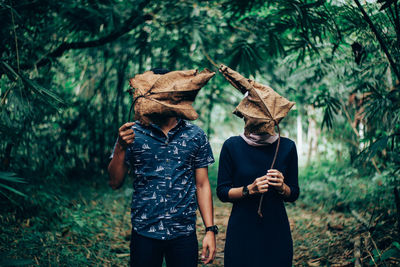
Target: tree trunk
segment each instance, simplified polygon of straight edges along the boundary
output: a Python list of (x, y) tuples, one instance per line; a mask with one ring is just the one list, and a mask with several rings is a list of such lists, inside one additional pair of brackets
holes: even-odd
[(214, 96), (213, 91), (214, 93), (214, 88), (213, 88), (210, 90), (209, 97), (208, 114), (207, 119), (207, 135), (209, 140), (211, 137), (211, 128), (212, 122), (211, 124), (212, 118), (212, 112), (214, 105)]
[(399, 238), (400, 236), (400, 198), (399, 193), (397, 187), (394, 187), (394, 194), (396, 207), (397, 213), (397, 232)]
[(306, 162), (307, 166), (312, 162), (310, 161), (318, 155), (318, 138), (320, 133), (320, 129), (317, 127), (317, 123), (315, 117), (315, 110), (312, 106), (310, 111), (309, 109), (308, 123), (309, 122), (308, 128), (307, 139), (308, 146), (307, 163)]
[(126, 116), (126, 114), (120, 112), (122, 111), (124, 86), (126, 75), (125, 73), (127, 68), (130, 56), (131, 55), (127, 55), (119, 62), (119, 66), (117, 70), (117, 93), (114, 110), (114, 129), (116, 130), (123, 124), (123, 120), (125, 120)]
[(302, 118), (300, 113), (299, 111), (297, 118), (297, 143), (298, 153), (299, 157), (301, 157), (303, 153), (303, 139), (302, 122)]

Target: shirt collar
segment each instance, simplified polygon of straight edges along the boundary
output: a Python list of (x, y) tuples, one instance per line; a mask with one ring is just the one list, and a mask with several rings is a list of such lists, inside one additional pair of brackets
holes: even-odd
[[(156, 134), (161, 136), (160, 137), (166, 138), (165, 134), (157, 124), (151, 123), (147, 126), (142, 124), (138, 121), (136, 121), (137, 125), (138, 123), (140, 127), (148, 130), (154, 133), (158, 133)], [(177, 118), (177, 124), (167, 133), (168, 138), (172, 138), (179, 130), (186, 125), (186, 121), (180, 118)]]

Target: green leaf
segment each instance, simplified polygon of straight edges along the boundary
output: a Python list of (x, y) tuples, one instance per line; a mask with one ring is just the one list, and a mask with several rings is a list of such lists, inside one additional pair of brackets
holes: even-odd
[[(14, 173), (6, 172), (0, 172), (0, 179), (9, 183), (25, 183), (27, 182), (23, 179), (24, 178), (16, 177)], [(13, 193), (21, 196), (26, 198), (28, 196), (18, 190), (10, 186), (0, 182), (0, 187), (4, 188)], [(1, 191), (1, 193), (7, 197), (9, 199), (10, 199), (8, 195), (5, 192)]]
[(4, 61), (0, 61), (0, 65), (1, 69), (5, 72), (10, 79), (15, 81), (19, 79), (23, 82), (26, 87), (30, 89), (44, 97), (49, 98), (49, 100), (51, 100), (55, 101), (60, 104), (64, 104), (64, 102), (57, 94), (33, 81), (33, 80), (27, 78), (13, 69), (12, 67), (5, 62)]
[(26, 181), (22, 178), (14, 176), (16, 175), (15, 173), (7, 172), (0, 171), (0, 180), (3, 180), (11, 182), (22, 183), (26, 183)]

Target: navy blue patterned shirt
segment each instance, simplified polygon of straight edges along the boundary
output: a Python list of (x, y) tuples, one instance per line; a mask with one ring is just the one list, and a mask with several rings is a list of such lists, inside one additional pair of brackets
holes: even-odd
[(153, 124), (146, 126), (137, 121), (132, 127), (135, 133), (135, 138), (133, 144), (129, 145), (126, 151), (125, 162), (132, 170), (134, 175), (131, 215), (132, 227), (138, 234), (152, 238), (166, 240), (191, 234), (195, 230), (197, 203), (196, 192), (195, 169), (206, 167), (214, 162), (212, 151), (206, 136), (201, 128), (184, 120), (179, 120), (177, 125), (166, 136), (158, 126)]

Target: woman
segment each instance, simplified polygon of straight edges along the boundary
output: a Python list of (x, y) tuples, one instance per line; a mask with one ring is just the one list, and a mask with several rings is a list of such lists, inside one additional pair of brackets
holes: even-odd
[[(220, 200), (224, 202), (232, 202), (233, 206), (228, 224), (224, 256), (225, 267), (258, 267), (262, 266), (281, 267), (292, 266), (293, 250), (290, 228), (284, 204), (285, 201), (293, 202), (299, 197), (298, 174), (298, 163), (296, 147), (294, 142), (287, 138), (280, 138), (279, 149), (273, 169), (270, 169), (279, 142), (278, 135), (273, 135), (273, 126), (267, 125), (256, 125), (244, 114), (244, 110), (239, 108), (240, 115), (246, 119), (245, 134), (228, 138), (223, 145), (220, 156), (219, 163), (217, 194)], [(257, 104), (255, 92), (247, 89), (250, 96), (242, 106), (246, 108), (250, 107), (252, 101)], [(229, 69), (223, 69), (223, 74), (230, 70), (229, 81), (233, 81), (233, 77), (237, 76), (239, 81), (246, 81)], [(257, 213), (261, 194), (264, 194), (261, 210), (262, 217)], [(252, 133), (252, 129), (257, 129), (257, 133)], [(260, 104), (253, 107), (261, 108)], [(233, 85), (238, 88), (238, 84)], [(246, 85), (248, 89), (251, 85)]]

